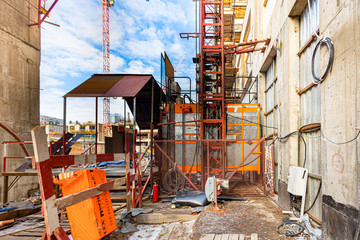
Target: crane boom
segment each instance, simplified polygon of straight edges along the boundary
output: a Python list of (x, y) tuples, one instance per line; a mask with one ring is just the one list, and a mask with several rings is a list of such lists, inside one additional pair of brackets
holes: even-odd
[(179, 61), (174, 70), (174, 72), (176, 72), (182, 62), (186, 55), (186, 53), (185, 51), (182, 57)]

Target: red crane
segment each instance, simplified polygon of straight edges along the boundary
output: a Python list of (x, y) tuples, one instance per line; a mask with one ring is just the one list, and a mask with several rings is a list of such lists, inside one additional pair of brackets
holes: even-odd
[[(109, 28), (109, 7), (115, 6), (114, 5), (114, 0), (102, 0), (102, 19), (103, 41), (102, 47), (103, 53), (103, 74), (109, 74), (110, 72), (110, 51)], [(103, 98), (103, 122), (102, 133), (103, 139), (106, 137), (110, 137), (111, 135), (110, 116), (110, 98)]]

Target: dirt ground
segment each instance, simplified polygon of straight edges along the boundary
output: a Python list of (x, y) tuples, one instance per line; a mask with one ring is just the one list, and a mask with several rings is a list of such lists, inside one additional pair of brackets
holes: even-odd
[[(197, 219), (187, 222), (179, 222), (153, 225), (135, 224), (139, 231), (131, 234), (121, 234), (119, 230), (110, 235), (107, 239), (144, 239), (153, 240), (174, 239), (174, 240), (187, 239), (198, 240), (202, 234), (240, 234), (251, 235), (253, 232), (258, 234), (259, 239), (269, 239), (273, 240), (280, 239), (290, 239), (281, 236), (277, 233), (276, 229), (286, 215), (281, 214), (282, 210), (273, 200), (268, 197), (248, 197), (246, 201), (229, 201), (222, 204), (218, 204), (219, 210), (215, 210), (214, 204), (210, 204), (205, 211), (198, 214)], [(152, 208), (154, 213), (171, 214), (191, 214), (192, 208), (183, 208), (171, 209), (171, 203), (153, 203), (149, 200), (144, 202), (143, 208)]]

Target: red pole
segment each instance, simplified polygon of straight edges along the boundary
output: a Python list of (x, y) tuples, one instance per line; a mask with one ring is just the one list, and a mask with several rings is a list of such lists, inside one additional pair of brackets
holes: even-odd
[(3, 159), (3, 173), (7, 172), (6, 171), (6, 156), (4, 156)]
[(52, 155), (52, 141), (50, 140), (49, 144), (50, 142), (50, 155)]
[(96, 121), (95, 126), (96, 124), (95, 129), (95, 155), (97, 155), (98, 141), (97, 142), (98, 136), (98, 97), (96, 97), (96, 101), (95, 114), (95, 123)]
[(65, 155), (65, 131), (63, 131), (63, 142), (62, 140), (63, 144), (63, 155)]

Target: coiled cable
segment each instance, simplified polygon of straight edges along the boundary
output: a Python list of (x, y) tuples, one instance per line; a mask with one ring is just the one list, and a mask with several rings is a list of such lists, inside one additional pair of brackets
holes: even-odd
[[(313, 52), (312, 59), (312, 63), (311, 67), (312, 75), (314, 80), (312, 80), (314, 84), (318, 84), (327, 77), (328, 73), (333, 70), (332, 69), (334, 58), (334, 45), (332, 41), (329, 37), (326, 37), (318, 41)], [(326, 44), (328, 48), (329, 54), (329, 58), (327, 66), (325, 71), (323, 75), (321, 76), (316, 76), (314, 67), (315, 63), (315, 58), (317, 50), (322, 44)]]

